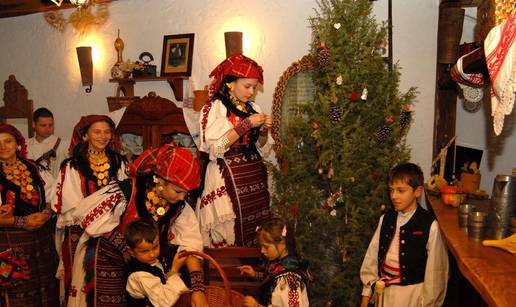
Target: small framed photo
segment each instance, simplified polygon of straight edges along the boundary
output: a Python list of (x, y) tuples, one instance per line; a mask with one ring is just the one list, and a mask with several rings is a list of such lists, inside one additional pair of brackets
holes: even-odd
[(194, 40), (194, 33), (187, 34), (169, 35), (164, 36), (161, 69), (161, 76), (190, 76), (192, 68), (192, 60)]

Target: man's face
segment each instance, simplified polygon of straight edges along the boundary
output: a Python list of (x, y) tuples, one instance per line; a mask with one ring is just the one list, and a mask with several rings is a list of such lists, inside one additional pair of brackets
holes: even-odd
[(33, 127), (37, 136), (42, 139), (45, 139), (49, 137), (54, 134), (54, 119), (50, 117), (39, 117), (37, 121), (33, 123)]

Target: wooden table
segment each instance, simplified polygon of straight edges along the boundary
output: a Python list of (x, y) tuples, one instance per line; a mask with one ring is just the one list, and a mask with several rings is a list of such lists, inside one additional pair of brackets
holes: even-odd
[[(434, 211), (440, 227), (443, 236), (449, 249), (456, 259), (459, 268), (462, 273), (476, 289), (485, 301), (492, 307), (496, 306), (503, 307), (516, 306), (516, 256), (502, 250), (491, 247), (484, 247), (480, 241), (476, 241), (468, 237), (465, 229), (459, 228), (458, 224), (457, 209), (448, 206), (444, 206), (440, 198), (427, 193), (429, 202)], [(467, 201), (473, 204), (479, 201)]]

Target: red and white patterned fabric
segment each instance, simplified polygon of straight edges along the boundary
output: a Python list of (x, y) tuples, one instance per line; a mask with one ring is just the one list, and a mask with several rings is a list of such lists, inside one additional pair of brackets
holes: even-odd
[(200, 166), (190, 150), (170, 144), (166, 144), (161, 147), (156, 149), (149, 149), (144, 152), (134, 161), (128, 166), (128, 174), (132, 177), (145, 175), (152, 172), (173, 184), (187, 190), (192, 190), (198, 187), (200, 182)]
[(263, 71), (262, 67), (258, 65), (255, 61), (243, 55), (239, 54), (234, 54), (229, 57), (218, 65), (210, 74), (209, 77), (215, 78), (210, 86), (210, 97), (212, 98), (219, 89), (223, 81), (226, 76), (232, 76), (240, 78), (256, 78), (263, 85)]
[(491, 81), (491, 102), (494, 132), (497, 136), (502, 132), (504, 121), (504, 117), (511, 114), (514, 104), (516, 85), (516, 48), (514, 42), (516, 35), (516, 13), (513, 13), (507, 20), (492, 29), (487, 36), (484, 42), (484, 47), (487, 65)]

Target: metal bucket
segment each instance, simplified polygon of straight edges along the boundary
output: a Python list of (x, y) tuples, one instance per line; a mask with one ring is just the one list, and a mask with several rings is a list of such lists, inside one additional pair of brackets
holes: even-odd
[(492, 196), (487, 219), (487, 237), (494, 239), (502, 239), (511, 235), (510, 229), (511, 227), (511, 218), (516, 216), (516, 176), (504, 175), (497, 175), (494, 181)]

